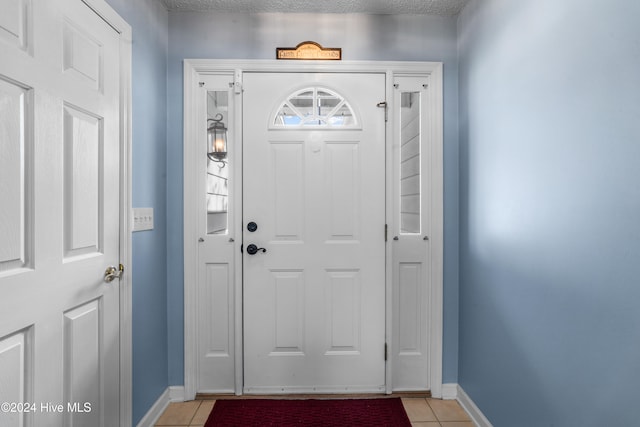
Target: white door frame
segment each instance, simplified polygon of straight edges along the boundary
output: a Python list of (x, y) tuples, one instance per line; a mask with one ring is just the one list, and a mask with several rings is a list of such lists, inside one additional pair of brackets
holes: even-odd
[[(198, 195), (193, 189), (198, 187), (199, 178), (198, 169), (197, 146), (193, 141), (198, 141), (203, 132), (198, 114), (201, 93), (200, 84), (209, 75), (226, 75), (234, 82), (235, 92), (241, 94), (243, 72), (325, 72), (358, 73), (376, 72), (386, 74), (386, 98), (389, 105), (392, 98), (394, 76), (428, 76), (431, 89), (428, 95), (429, 116), (428, 137), (431, 142), (429, 155), (431, 168), (429, 172), (432, 194), (431, 228), (430, 243), (432, 248), (429, 269), (431, 283), (428, 313), (429, 343), (429, 388), (433, 397), (442, 397), (443, 271), (443, 82), (442, 63), (430, 62), (323, 61), (229, 60), (185, 59), (184, 64), (184, 137), (183, 141), (184, 183), (184, 254), (185, 400), (194, 399), (197, 391), (198, 365), (198, 324), (197, 320), (198, 294), (198, 244), (199, 234), (197, 217)], [(235, 274), (234, 293), (230, 298), (235, 321), (233, 327), (235, 337), (242, 337), (242, 262), (235, 262)], [(386, 335), (388, 344), (392, 342), (392, 305), (393, 298), (392, 275), (392, 245), (388, 244), (386, 248)], [(388, 201), (396, 196), (392, 175), (389, 171), (393, 171), (393, 115), (389, 115), (386, 133), (386, 192)], [(242, 98), (238, 96), (233, 109), (233, 132), (236, 136), (235, 158), (242, 158)], [(242, 339), (235, 339), (235, 393), (241, 395), (243, 387)], [(235, 250), (239, 255), (242, 232), (242, 221), (235, 220), (233, 228), (229, 230), (229, 236), (235, 239)], [(236, 164), (231, 179), (235, 180), (234, 188), (242, 189), (242, 165)], [(390, 229), (394, 229), (394, 204), (387, 202), (386, 216)], [(386, 384), (387, 394), (392, 392), (391, 353), (386, 372)], [(235, 197), (232, 208), (235, 215), (242, 215), (241, 197)]]
[(120, 280), (119, 304), (120, 310), (120, 403), (119, 426), (128, 427), (132, 425), (132, 291), (131, 285), (132, 257), (131, 249), (132, 245), (131, 232), (132, 195), (131, 130), (132, 99), (131, 92), (132, 66), (132, 28), (105, 0), (81, 0), (104, 20), (119, 34), (120, 48), (120, 194), (119, 208), (120, 262), (125, 266), (125, 273)]

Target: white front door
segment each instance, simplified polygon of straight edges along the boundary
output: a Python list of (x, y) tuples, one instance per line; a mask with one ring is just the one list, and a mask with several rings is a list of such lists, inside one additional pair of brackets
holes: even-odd
[(5, 402), (0, 413), (0, 425), (4, 427), (33, 426), (119, 426), (119, 279), (107, 283), (102, 279), (108, 265), (119, 266), (120, 65), (119, 34), (80, 0), (38, 1), (0, 0), (0, 402)]
[(376, 105), (385, 100), (385, 74), (277, 73), (245, 73), (243, 80), (243, 147), (244, 387), (246, 393), (277, 392), (380, 392), (385, 390), (385, 111)]

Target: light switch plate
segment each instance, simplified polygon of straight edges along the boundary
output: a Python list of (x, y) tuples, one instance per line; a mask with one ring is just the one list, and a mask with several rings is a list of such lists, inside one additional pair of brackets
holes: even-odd
[(153, 208), (133, 208), (133, 231), (137, 231), (152, 230), (154, 227), (154, 219)]

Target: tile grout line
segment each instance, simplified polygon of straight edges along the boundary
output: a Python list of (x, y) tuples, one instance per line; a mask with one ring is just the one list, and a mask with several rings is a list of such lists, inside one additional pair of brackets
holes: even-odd
[(187, 427), (191, 425), (194, 419), (197, 414), (199, 409), (202, 404), (202, 401), (199, 401), (199, 403), (195, 409), (195, 410), (187, 425), (186, 425)]
[(458, 403), (458, 404), (464, 412), (468, 419), (466, 420), (440, 420), (437, 414), (437, 413), (429, 402), (431, 400), (433, 400), (433, 398), (425, 398), (426, 401), (429, 407), (436, 418), (438, 424), (442, 427), (442, 423), (447, 422), (471, 422), (473, 425), (473, 421), (470, 419), (469, 415), (465, 409)]
[(438, 416), (436, 412), (429, 402), (429, 399), (427, 398), (425, 398), (425, 400), (428, 406), (434, 415), (440, 427), (442, 427), (441, 421)]

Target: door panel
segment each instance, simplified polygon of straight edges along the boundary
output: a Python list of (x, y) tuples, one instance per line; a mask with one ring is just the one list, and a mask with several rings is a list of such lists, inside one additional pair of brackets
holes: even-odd
[[(0, 233), (0, 390), (0, 402), (36, 402), (37, 412), (0, 413), (0, 425), (10, 427), (28, 425), (58, 426), (69, 425), (114, 426), (119, 424), (119, 280), (107, 284), (102, 280), (106, 267), (119, 264), (120, 89), (119, 34), (80, 0), (40, 1), (0, 1), (0, 84)], [(62, 406), (62, 410), (53, 412), (40, 409), (41, 401)]]
[[(384, 344), (385, 340), (385, 133), (384, 110), (375, 106), (385, 98), (385, 78), (383, 74), (247, 73), (244, 77), (243, 112), (243, 229), (250, 220), (259, 224), (255, 232), (243, 232), (244, 248), (253, 243), (267, 252), (244, 253), (244, 340), (245, 388), (246, 392), (383, 391), (385, 382)], [(343, 121), (349, 125), (341, 128), (339, 117), (328, 125), (316, 120), (292, 127), (272, 125), (284, 99), (291, 99), (284, 110), (307, 118), (315, 112), (355, 112), (356, 117)], [(317, 102), (317, 109), (308, 102)], [(296, 91), (302, 95), (290, 97)], [(341, 95), (346, 104), (340, 104)]]
[(27, 172), (25, 159), (31, 158), (32, 150), (26, 136), (26, 131), (32, 124), (27, 103), (29, 91), (15, 82), (0, 78), (0, 123), (3, 133), (0, 137), (0, 183), (13, 183), (2, 187), (2, 204), (0, 204), (0, 234), (2, 238), (0, 245), (0, 272), (23, 267), (28, 261), (28, 255), (33, 251), (28, 237), (31, 228), (25, 221), (27, 205), (26, 201), (31, 196), (31, 192), (27, 185)]
[(20, 49), (25, 49), (27, 40), (27, 25), (31, 24), (29, 12), (30, 6), (30, 0), (15, 0), (13, 1), (4, 1), (1, 3), (3, 12), (0, 16), (0, 38), (12, 45)]
[(101, 118), (87, 114), (70, 105), (64, 105), (64, 183), (65, 190), (64, 216), (66, 220), (65, 227), (65, 258), (72, 257), (76, 255), (98, 252), (101, 246), (100, 237), (100, 231), (102, 192), (100, 182), (103, 178), (101, 173), (103, 160), (101, 150), (102, 129)]
[(65, 411), (66, 425), (101, 425), (101, 389), (95, 385), (102, 384), (102, 368), (96, 363), (103, 355), (101, 326), (104, 315), (102, 307), (102, 299), (91, 301), (80, 306), (69, 310), (64, 313), (64, 352), (63, 382), (64, 386), (63, 402), (69, 402), (73, 404), (80, 404), (83, 411), (85, 402), (95, 406), (92, 411), (82, 412), (77, 412), (67, 407)]
[[(197, 157), (194, 167), (197, 183), (191, 190), (185, 193), (185, 203), (190, 204), (187, 200), (190, 193), (195, 195), (192, 206), (194, 210), (193, 222), (198, 231), (197, 270), (197, 336), (194, 340), (197, 355), (196, 382), (195, 391), (203, 393), (234, 393), (236, 380), (236, 340), (234, 329), (236, 321), (234, 307), (236, 303), (236, 290), (235, 283), (237, 258), (239, 254), (239, 237), (234, 234), (235, 225), (240, 218), (235, 218), (236, 195), (240, 193), (236, 175), (240, 161), (236, 159), (236, 145), (234, 136), (235, 110), (235, 98), (231, 89), (233, 78), (223, 74), (202, 76), (199, 81), (198, 108), (196, 114), (200, 122), (212, 125), (211, 120), (219, 119), (228, 128), (227, 157), (222, 163), (208, 159), (206, 125), (202, 127), (199, 136), (200, 143), (195, 146)], [(187, 224), (192, 221), (185, 219)]]

